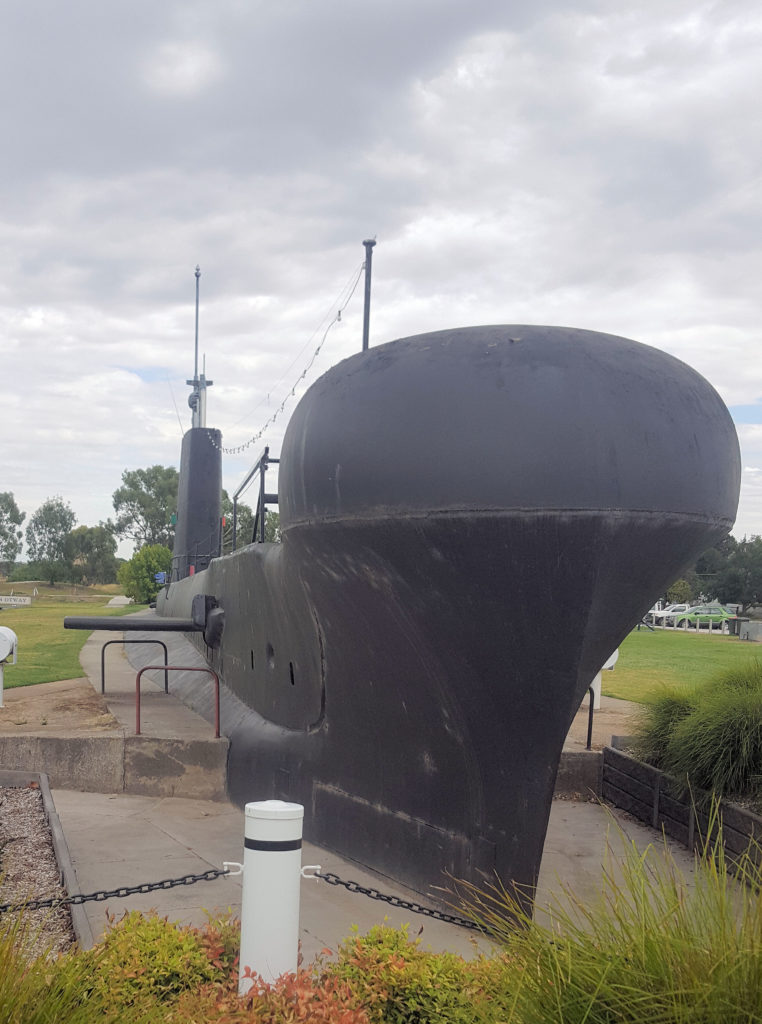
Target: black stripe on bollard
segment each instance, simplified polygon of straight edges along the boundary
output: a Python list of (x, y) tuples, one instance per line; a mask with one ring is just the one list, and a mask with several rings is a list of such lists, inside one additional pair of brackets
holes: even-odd
[(271, 841), (259, 840), (245, 837), (244, 847), (247, 849), (259, 851), (282, 852), (298, 850), (302, 848), (302, 839), (287, 840), (279, 841)]

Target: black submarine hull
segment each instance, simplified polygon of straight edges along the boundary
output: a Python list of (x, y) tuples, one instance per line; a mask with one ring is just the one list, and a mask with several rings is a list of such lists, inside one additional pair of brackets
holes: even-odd
[(462, 329), (403, 339), (346, 360), (323, 376), (301, 400), (289, 425), (281, 454), (279, 493), (283, 544), (252, 546), (212, 562), (207, 571), (171, 585), (158, 606), (161, 614), (182, 615), (196, 593), (214, 595), (226, 613), (220, 648), (206, 652), (234, 697), (222, 725), (230, 738), (229, 793), (238, 802), (273, 796), (304, 803), (306, 837), (427, 893), (450, 875), (480, 884), (496, 877), (530, 891), (536, 882), (561, 748), (575, 711), (595, 673), (656, 598), (699, 553), (730, 530), (735, 513), (740, 475), (737, 438), (726, 408), (706, 381), (678, 360), (628, 339), (560, 328), (511, 326)]

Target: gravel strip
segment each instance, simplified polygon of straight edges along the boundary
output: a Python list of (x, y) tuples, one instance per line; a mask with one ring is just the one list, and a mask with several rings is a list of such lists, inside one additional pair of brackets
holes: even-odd
[[(22, 788), (0, 787), (0, 904), (17, 903), (38, 899), (65, 898), (67, 894), (60, 881), (60, 874), (53, 849), (50, 829), (46, 821), (41, 794), (37, 783)], [(30, 960), (44, 952), (50, 957), (68, 951), (76, 943), (68, 907), (21, 911), (24, 929), (22, 946)], [(16, 922), (20, 915), (14, 912), (0, 914), (0, 932)]]

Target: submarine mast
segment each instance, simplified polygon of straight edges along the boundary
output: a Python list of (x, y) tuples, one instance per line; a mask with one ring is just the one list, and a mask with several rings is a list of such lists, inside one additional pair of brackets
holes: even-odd
[(182, 442), (178, 488), (177, 517), (173, 550), (172, 580), (179, 580), (209, 566), (212, 559), (221, 555), (221, 494), (222, 490), (221, 453), (222, 434), (219, 430), (206, 427), (206, 391), (214, 383), (205, 377), (205, 366), (200, 375), (198, 371), (199, 303), (199, 281), (201, 273), (198, 264), (195, 269), (196, 291), (194, 377), (186, 382), (193, 389), (188, 399), (192, 414), (191, 429), (186, 432)]
[(199, 288), (201, 272), (199, 264), (195, 269), (196, 288), (195, 309), (195, 339), (194, 362), (194, 377), (185, 383), (194, 389), (188, 399), (188, 404), (192, 411), (192, 428), (206, 427), (206, 391), (208, 387), (213, 385), (213, 381), (205, 379), (205, 363), (200, 377), (198, 371), (199, 306)]

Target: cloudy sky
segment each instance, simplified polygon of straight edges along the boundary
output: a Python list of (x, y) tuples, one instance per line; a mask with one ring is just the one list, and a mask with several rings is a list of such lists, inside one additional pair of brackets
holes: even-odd
[[(191, 425), (185, 381), (193, 372), (195, 265), (201, 264), (200, 350), (210, 379), (208, 424), (222, 428), (224, 445), (234, 449), (257, 436), (288, 395), (361, 346), (362, 281), (336, 324), (325, 332), (355, 281), (364, 257), (363, 239), (375, 236), (371, 344), (422, 331), (480, 323), (550, 323), (608, 331), (654, 345), (690, 363), (718, 389), (737, 422), (745, 471), (736, 535), (762, 534), (762, 330), (761, 324), (762, 7), (752, 0), (639, 0), (631, 5), (602, 0), (221, 0), (66, 0), (6, 0), (0, 42), (2, 157), (0, 164), (0, 334), (3, 443), (0, 482), (29, 516), (50, 495), (69, 500), (81, 524), (94, 525), (112, 515), (111, 497), (125, 469), (178, 463), (181, 433)], [(277, 453), (294, 398), (260, 438), (224, 462), (224, 486), (234, 491), (266, 440)], [(295, 386), (325, 335), (325, 341), (302, 382)]]

